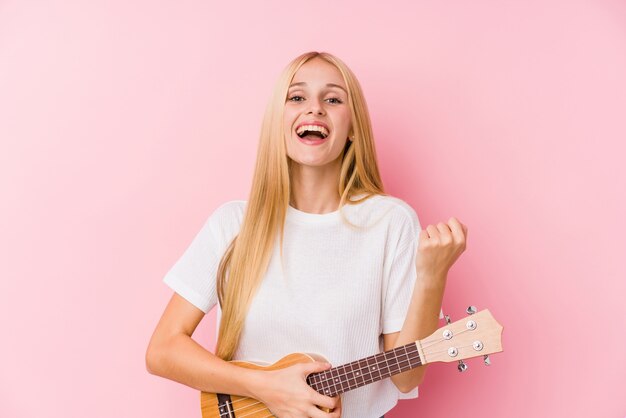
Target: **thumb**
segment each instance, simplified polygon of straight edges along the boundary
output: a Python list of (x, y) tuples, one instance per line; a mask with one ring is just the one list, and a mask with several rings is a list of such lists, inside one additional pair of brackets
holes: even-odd
[(309, 373), (319, 372), (330, 369), (332, 367), (330, 363), (322, 361), (313, 361), (315, 362), (307, 363), (304, 365), (303, 372), (305, 372), (305, 374), (311, 374)]

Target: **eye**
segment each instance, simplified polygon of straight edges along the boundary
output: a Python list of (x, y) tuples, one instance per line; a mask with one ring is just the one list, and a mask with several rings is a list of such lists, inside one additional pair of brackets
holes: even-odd
[[(290, 101), (299, 102), (303, 100), (293, 100), (296, 99), (303, 99), (303, 97), (301, 96), (295, 95), (287, 99)], [(330, 98), (326, 100), (333, 100), (335, 101), (330, 103), (334, 104), (340, 104), (344, 102), (341, 99), (337, 98)]]

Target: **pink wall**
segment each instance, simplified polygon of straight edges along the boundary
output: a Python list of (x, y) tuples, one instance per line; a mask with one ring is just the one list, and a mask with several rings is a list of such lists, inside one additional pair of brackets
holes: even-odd
[[(468, 249), (451, 271), (443, 309), (457, 320), (469, 303), (489, 309), (504, 326), (504, 353), (494, 355), (489, 369), (473, 359), (468, 372), (460, 375), (453, 364), (431, 366), (417, 400), (402, 401), (388, 417), (624, 417), (626, 376), (623, 297), (626, 292), (624, 258), (626, 173), (622, 164), (626, 134), (626, 4), (616, 0), (395, 2), (236, 2), (72, 1), (24, 2), (0, 1), (0, 220), (3, 278), (0, 282), (0, 357), (0, 417), (199, 417), (197, 391), (148, 374), (144, 367), (144, 349), (171, 291), (160, 281), (216, 206), (227, 199), (247, 198), (263, 110), (276, 77), (289, 60), (307, 50), (328, 50), (346, 61), (360, 79), (370, 107), (382, 171), (388, 191), (412, 203), (424, 226), (456, 216), (469, 227)], [(215, 311), (201, 325), (197, 338), (212, 349)]]

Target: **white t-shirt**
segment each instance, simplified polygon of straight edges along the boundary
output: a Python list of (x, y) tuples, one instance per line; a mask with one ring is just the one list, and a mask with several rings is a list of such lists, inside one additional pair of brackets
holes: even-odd
[[(416, 276), (415, 264), (420, 224), (416, 213), (410, 205), (396, 197), (378, 195), (356, 205), (345, 205), (342, 210), (350, 222), (368, 227), (355, 231), (343, 223), (339, 211), (323, 214), (306, 213), (289, 206), (285, 222), (284, 239), (284, 272), (281, 267), (278, 237), (266, 275), (250, 306), (238, 348), (232, 360), (243, 360), (269, 365), (294, 352), (315, 353), (324, 356), (334, 367), (383, 352), (383, 335), (400, 331), (407, 313)], [(187, 249), (162, 280), (181, 296), (206, 313), (218, 305), (218, 324), (221, 317), (215, 282), (219, 262), (227, 246), (239, 232), (247, 201), (233, 199), (215, 209)], [(342, 418), (379, 417), (393, 408), (399, 399), (409, 399), (418, 397), (418, 387), (404, 395), (388, 378), (342, 394)]]

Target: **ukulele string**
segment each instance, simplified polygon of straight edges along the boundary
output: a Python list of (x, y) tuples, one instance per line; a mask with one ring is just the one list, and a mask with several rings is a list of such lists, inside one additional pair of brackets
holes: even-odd
[[(271, 412), (265, 405), (263, 408), (259, 409), (247, 414), (236, 417), (239, 418), (243, 418), (249, 416), (249, 415), (258, 413), (264, 410), (265, 408), (269, 413), (270, 411), (270, 415), (266, 415), (260, 418), (264, 418), (275, 417)], [(230, 416), (230, 414), (231, 413), (227, 412), (228, 416)], [(220, 414), (220, 418), (222, 415), (223, 414)], [(235, 412), (234, 410), (230, 412)]]
[[(448, 350), (444, 349), (444, 350), (432, 352), (428, 354), (437, 354), (448, 353)], [(456, 347), (458, 350), (471, 347), (474, 348), (472, 344), (461, 346)], [(462, 360), (468, 358), (468, 357), (461, 357), (457, 359), (452, 360), (455, 361)], [(474, 356), (469, 356), (469, 357), (473, 357)]]
[[(440, 338), (435, 340), (429, 341), (428, 344), (424, 344), (420, 347), (424, 350), (431, 347), (446, 341), (452, 341), (444, 338)], [(425, 360), (420, 358), (418, 351), (407, 354), (404, 355), (407, 356), (407, 360), (411, 361), (416, 359)], [(375, 362), (376, 366), (381, 366), (379, 365), (385, 364), (389, 371), (388, 365), (386, 359), (379, 362)], [(471, 329), (465, 329), (454, 334), (457, 336), (465, 332), (470, 331), (474, 331)], [(333, 383), (327, 388), (337, 389), (339, 385)], [(372, 379), (371, 381), (367, 381), (362, 376), (361, 378), (365, 380), (365, 384), (373, 383), (377, 379)], [(432, 354), (444, 353), (448, 350), (442, 350), (444, 351), (434, 352), (428, 353), (429, 355)], [(340, 377), (347, 376), (348, 373), (342, 374), (337, 375)], [(469, 347), (472, 345), (468, 346), (459, 347), (457, 348), (462, 348)], [(367, 357), (366, 359), (373, 358), (377, 356)], [(351, 378), (356, 382), (356, 377)], [(370, 376), (373, 376), (372, 372), (370, 372)], [(342, 391), (344, 389), (342, 385), (341, 387)], [(313, 382), (316, 383), (323, 383), (321, 382)], [(325, 372), (319, 372), (320, 374)], [(426, 356), (426, 353), (423, 355)]]
[[(251, 404), (243, 407), (233, 409), (219, 414), (220, 417), (230, 417), (232, 412), (233, 413), (237, 412), (237, 417), (242, 418), (254, 414), (261, 412), (265, 409), (269, 410), (266, 406), (259, 401), (256, 402)], [(242, 410), (246, 409), (259, 404), (262, 406), (260, 409), (256, 409), (252, 411), (246, 411), (247, 413), (243, 415), (239, 415)], [(248, 399), (254, 399), (252, 398), (244, 398), (240, 401)], [(233, 404), (238, 401), (236, 401), (230, 403)]]
[[(231, 410), (231, 412), (240, 412), (245, 409), (261, 403), (263, 403), (257, 400), (257, 402), (247, 405), (243, 407), (237, 407)], [(414, 360), (419, 358), (419, 353), (417, 351), (407, 355), (407, 360)], [(388, 367), (387, 361), (384, 360), (379, 362), (375, 362), (375, 366), (385, 365), (385, 367)], [(234, 401), (231, 401), (231, 405), (243, 401), (255, 398), (242, 398)], [(354, 371), (350, 371), (345, 373), (340, 373), (334, 378), (348, 376), (348, 374)], [(337, 389), (338, 385), (334, 383), (327, 387), (330, 388)], [(362, 377), (367, 384), (372, 383), (376, 381), (376, 379), (372, 379), (371, 381), (367, 381)], [(220, 417), (224, 416), (228, 416), (229, 412), (223, 412), (225, 413), (220, 413)], [(261, 411), (262, 410), (256, 410), (251, 413), (255, 413)], [(247, 414), (240, 417), (244, 417), (251, 414)], [(299, 362), (293, 362), (292, 364), (296, 364)], [(356, 381), (356, 377), (351, 378)], [(315, 383), (322, 383), (320, 382), (312, 382)], [(287, 367), (291, 364), (284, 366)], [(324, 373), (323, 371), (318, 373)], [(370, 377), (372, 374), (370, 372)]]
[[(263, 408), (259, 409), (256, 410), (244, 415), (241, 415), (240, 418), (243, 418), (252, 414), (258, 413), (264, 409), (268, 409), (269, 412), (269, 409), (264, 405), (263, 404)], [(261, 403), (260, 401), (256, 401), (258, 402), (249, 405), (243, 408), (235, 409), (231, 410), (233, 411), (231, 412), (240, 411), (248, 407)], [(443, 350), (441, 351), (429, 353), (431, 354), (435, 354), (446, 353), (447, 351), (448, 350)], [(471, 345), (459, 346), (458, 349), (468, 348), (469, 347), (473, 347), (472, 343)], [(275, 415), (271, 414), (263, 417), (264, 418), (272, 417)], [(228, 412), (226, 412), (227, 415), (231, 414)], [(232, 405), (233, 404), (238, 401), (234, 401), (236, 402), (232, 402)], [(224, 416), (220, 413), (220, 417)], [(459, 334), (463, 332), (465, 331), (460, 331)], [(435, 344), (431, 344), (429, 346), (433, 345)], [(243, 400), (245, 399), (240, 399)]]
[(447, 341), (452, 341), (453, 337), (468, 331), (474, 331), (469, 329), (464, 329), (464, 330), (457, 332), (451, 339), (447, 340), (445, 338), (441, 338), (431, 341), (427, 342), (430, 344), (422, 344), (422, 349), (428, 348), (434, 345)]
[[(271, 413), (270, 414), (263, 417), (263, 418), (272, 417), (274, 416), (269, 409), (264, 404), (263, 407), (247, 413), (243, 415), (239, 415), (239, 413), (237, 414), (237, 418), (242, 418), (255, 414), (259, 413), (265, 410), (266, 410)], [(220, 413), (220, 417), (225, 416), (225, 417), (229, 417), (231, 416), (231, 412), (233, 413), (237, 410), (233, 410), (229, 412), (225, 412), (226, 416)], [(259, 403), (261, 402), (256, 402)]]
[[(422, 349), (425, 349), (446, 341), (450, 341), (440, 337), (439, 339), (431, 341), (426, 344), (422, 345)], [(233, 412), (241, 412), (241, 410), (248, 408), (261, 403), (260, 400), (256, 402), (241, 408), (236, 408), (231, 411)], [(407, 360), (414, 360), (419, 358), (419, 352), (415, 352), (407, 355)], [(388, 368), (387, 360), (379, 361), (375, 362), (376, 367), (384, 364)], [(230, 403), (233, 405), (238, 402), (244, 401), (252, 398), (243, 398)], [(344, 373), (339, 373), (337, 377), (343, 377), (347, 376), (349, 372)], [(447, 349), (442, 351), (428, 353), (430, 354), (438, 354), (447, 352)], [(338, 385), (334, 383), (327, 387), (330, 388), (337, 389)], [(455, 334), (458, 335), (471, 330), (469, 329), (465, 329)], [(367, 382), (364, 378), (365, 384), (373, 383), (377, 379), (373, 379)], [(263, 409), (254, 411), (251, 413), (257, 413)], [(471, 345), (468, 346), (458, 347), (459, 348), (471, 347)], [(356, 381), (356, 377), (351, 378)], [(241, 416), (242, 418), (250, 414)], [(299, 362), (293, 362), (294, 365)], [(220, 417), (224, 416), (220, 413)], [(322, 383), (320, 382), (312, 382), (315, 383)], [(284, 366), (287, 367), (292, 364)], [(318, 373), (324, 373), (323, 371)], [(228, 415), (228, 412), (224, 413)], [(342, 391), (343, 387), (341, 387)]]

